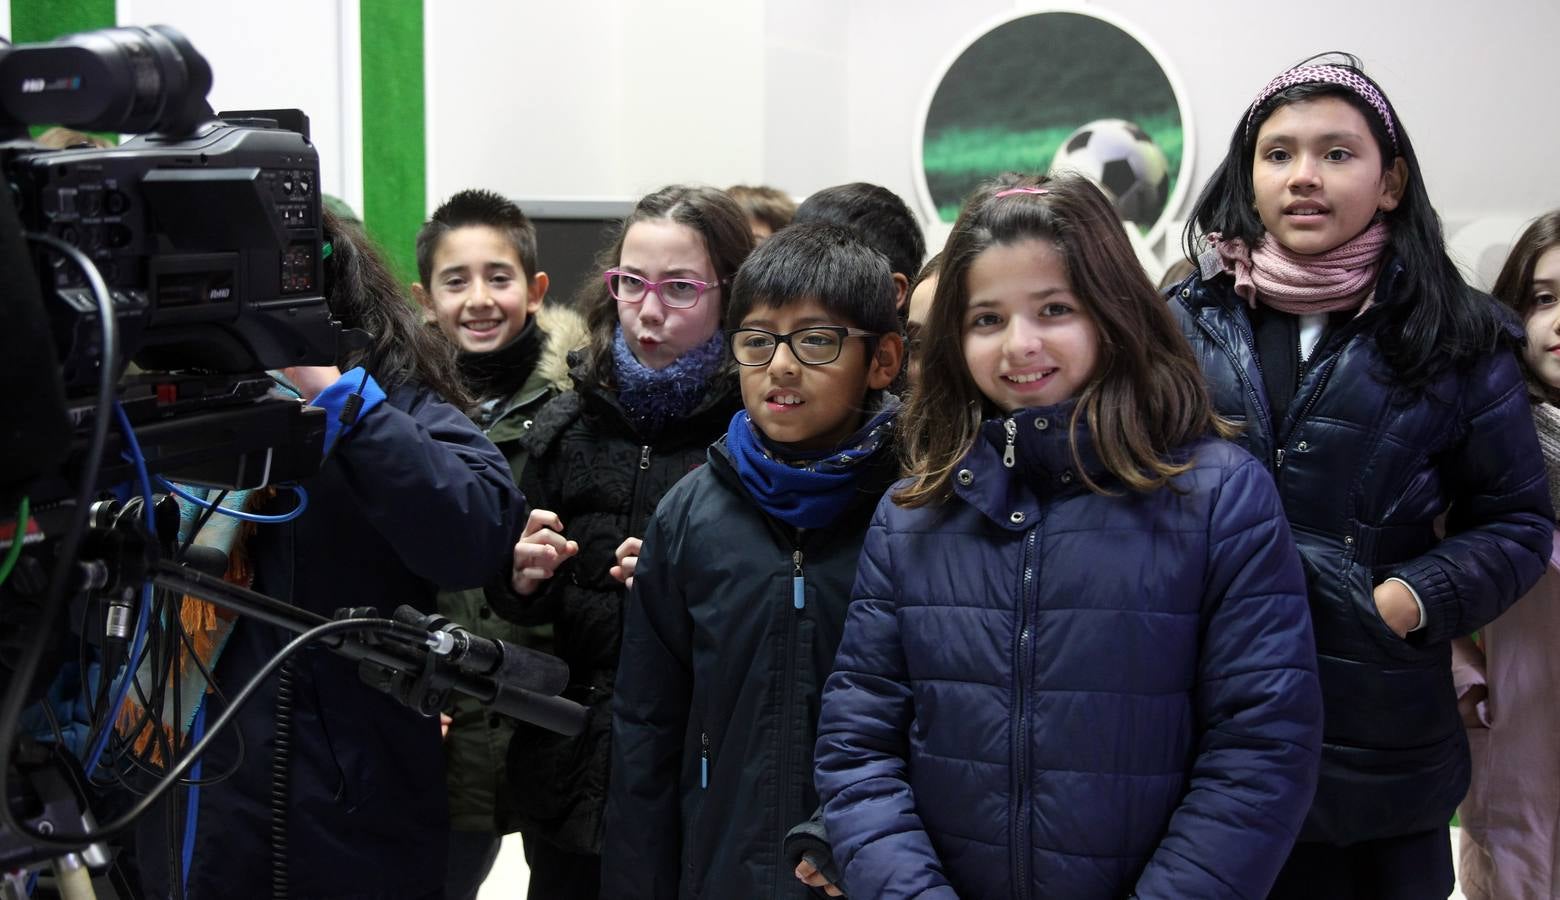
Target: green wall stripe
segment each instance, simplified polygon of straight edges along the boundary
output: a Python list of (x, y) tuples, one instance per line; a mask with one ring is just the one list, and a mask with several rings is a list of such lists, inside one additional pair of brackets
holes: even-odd
[(15, 43), (46, 41), (70, 33), (115, 26), (116, 22), (116, 0), (11, 0), (11, 40)]
[(426, 213), (426, 178), (423, 16), (423, 0), (360, 0), (361, 73), (362, 77), (362, 137), (363, 217), (368, 232), (381, 244), (404, 283), (416, 277), (414, 241)]

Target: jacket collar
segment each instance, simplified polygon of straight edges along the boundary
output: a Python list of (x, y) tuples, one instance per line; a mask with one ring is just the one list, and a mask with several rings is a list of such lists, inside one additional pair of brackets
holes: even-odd
[(1077, 453), (1074, 457), (1071, 423), (1078, 401), (1072, 400), (1055, 406), (1020, 410), (1012, 414), (983, 422), (975, 444), (954, 471), (953, 489), (959, 497), (1006, 530), (1021, 531), (1036, 524), (1042, 504), (1086, 491), (1084, 473), (1098, 485), (1110, 479), (1109, 473), (1099, 457), (1089, 427), (1081, 420), (1076, 427)]

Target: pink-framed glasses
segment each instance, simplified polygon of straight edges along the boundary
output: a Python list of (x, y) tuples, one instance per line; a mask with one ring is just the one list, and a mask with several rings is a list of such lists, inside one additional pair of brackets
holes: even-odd
[(709, 282), (685, 277), (669, 278), (658, 281), (651, 281), (635, 274), (616, 269), (609, 269), (604, 274), (604, 279), (609, 292), (615, 300), (625, 303), (642, 303), (650, 293), (655, 293), (663, 305), (670, 308), (690, 308), (696, 305), (704, 293), (712, 288), (719, 288), (719, 282)]

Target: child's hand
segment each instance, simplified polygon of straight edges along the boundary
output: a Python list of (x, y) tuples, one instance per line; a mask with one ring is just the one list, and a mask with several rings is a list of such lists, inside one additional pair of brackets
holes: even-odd
[(548, 510), (532, 509), (521, 538), (514, 548), (512, 571), (512, 586), (519, 595), (527, 596), (535, 592), (543, 581), (552, 577), (558, 566), (578, 552), (578, 544), (562, 536), (563, 524), (556, 514)]
[(1420, 609), (1409, 589), (1399, 582), (1389, 580), (1376, 587), (1373, 592), (1373, 599), (1384, 622), (1399, 638), (1405, 638), (1411, 629), (1420, 623)]
[(841, 897), (845, 895), (842, 890), (830, 882), (807, 860), (803, 859), (798, 865), (794, 873), (797, 878), (809, 887), (822, 888), (829, 897)]
[(336, 366), (301, 366), (282, 368), (283, 376), (296, 387), (306, 401), (311, 402), (322, 392), (342, 377), (341, 371)]
[(450, 727), (453, 721), (452, 717), (442, 712), (439, 715), (439, 721), (441, 732), (441, 738), (447, 739)]
[(640, 538), (630, 537), (623, 541), (615, 551), (615, 555), (618, 563), (610, 569), (611, 576), (631, 589), (633, 585), (633, 579), (642, 542)]
[(1481, 729), (1488, 728), (1489, 724), (1480, 713), (1480, 706), (1488, 699), (1488, 690), (1485, 684), (1477, 684), (1469, 687), (1458, 699), (1458, 710), (1465, 727), (1471, 729)]

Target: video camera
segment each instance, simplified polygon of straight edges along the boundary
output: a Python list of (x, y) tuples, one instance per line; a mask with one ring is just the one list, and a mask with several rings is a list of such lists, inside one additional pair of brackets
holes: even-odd
[[(140, 583), (194, 596), (307, 636), (373, 630), (374, 640), (333, 638), (332, 648), (392, 683), (399, 699), (426, 712), (454, 690), (483, 699), (499, 711), (571, 734), (583, 726), (584, 708), (556, 697), (568, 674), (556, 659), (469, 635), (455, 623), (400, 612), (392, 621), (361, 611), (333, 623), (168, 560), (168, 535), (155, 542), (139, 523), (142, 498), (102, 500), (102, 490), (152, 475), (217, 489), (247, 489), (307, 478), (321, 465), (325, 412), (274, 393), (269, 369), (338, 363), (341, 348), (359, 346), (366, 336), (343, 329), (331, 312), (319, 161), (302, 111), (276, 110), (214, 114), (206, 100), (211, 67), (177, 30), (154, 26), (105, 29), (32, 46), (0, 46), (0, 169), (10, 196), (0, 196), (0, 358), (6, 390), (0, 397), (0, 525), (23, 496), (33, 505), (11, 534), (0, 535), (0, 784), (35, 781), (10, 765), (19, 711), (36, 697), (64, 656), (57, 621), (68, 598), (95, 593), (127, 607)], [(41, 858), (42, 848), (82, 846), (68, 835), (93, 831), (73, 826), (52, 842), (35, 826), (15, 827), (19, 798), (0, 792), (0, 862), (9, 866)], [(48, 123), (98, 131), (140, 133), (117, 147), (50, 149), (29, 138), (26, 126)], [(142, 448), (131, 465), (127, 437), (108, 427), (120, 413)], [(199, 752), (198, 746), (168, 776), (175, 779)], [(87, 631), (78, 602), (72, 627)], [(167, 517), (170, 499), (148, 506)]]
[[(164, 26), (111, 29), (63, 38), (53, 43), (0, 49), (0, 162), (23, 230), (55, 239), (53, 245), (37, 244), (32, 257), (70, 422), (87, 420), (103, 365), (108, 365), (133, 423), (149, 427), (151, 468), (216, 486), (239, 488), (308, 475), (323, 438), (322, 418), (293, 403), (266, 400), (266, 369), (335, 362), (341, 329), (326, 303), (318, 155), (301, 112), (215, 117), (204, 99), (211, 84), (210, 66), (179, 32)], [(112, 148), (48, 149), (26, 138), (25, 125), (49, 122), (89, 129), (147, 133)], [(74, 248), (96, 266), (109, 293), (119, 354), (105, 360), (99, 308), (88, 273), (59, 244)], [(35, 472), (37, 464), (0, 468), (0, 472)], [(127, 380), (121, 377), (128, 361), (142, 371)], [(124, 479), (111, 465), (105, 484)]]

